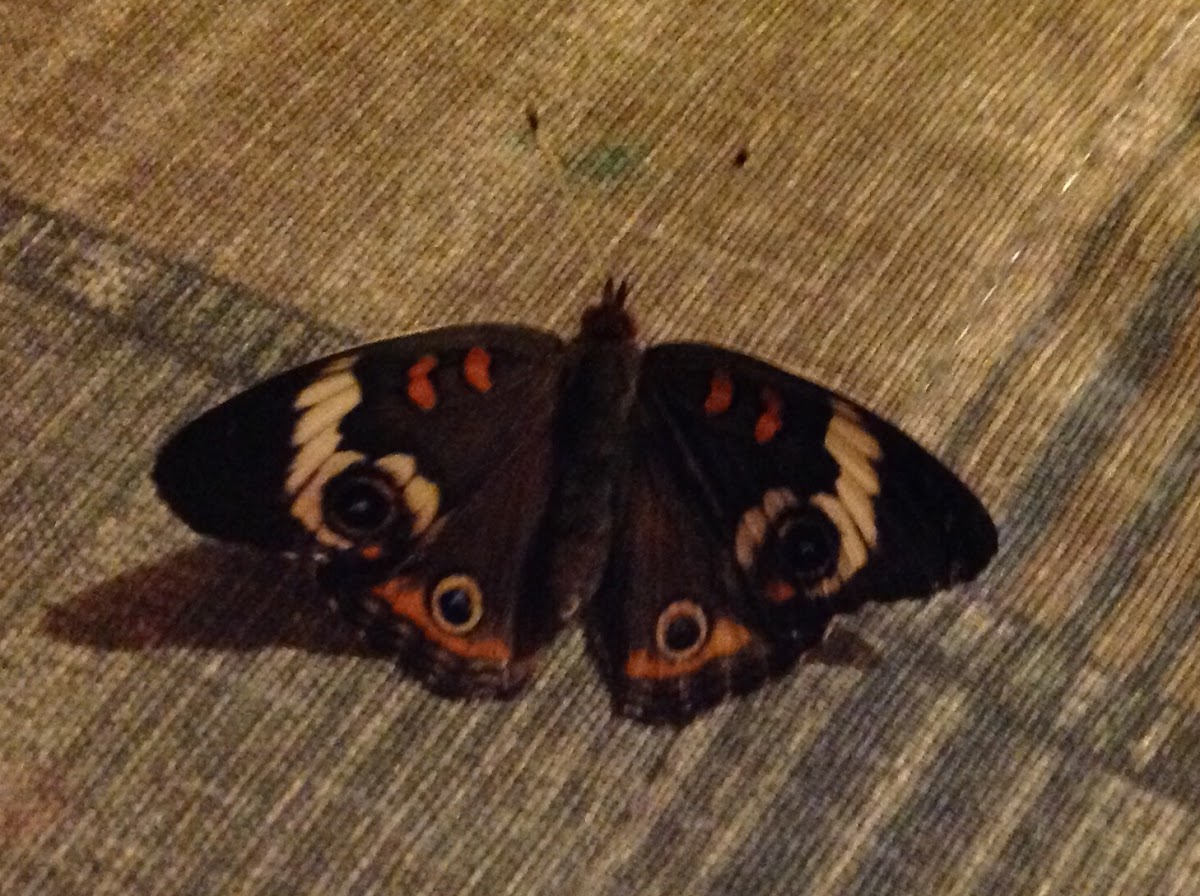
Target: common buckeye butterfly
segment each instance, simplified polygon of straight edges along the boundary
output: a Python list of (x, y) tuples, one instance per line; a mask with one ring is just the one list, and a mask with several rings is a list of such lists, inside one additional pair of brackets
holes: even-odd
[(195, 531), (215, 538), (299, 554), (312, 561), (319, 586), (371, 641), (393, 651), (400, 665), (440, 695), (507, 698), (528, 682), (540, 651), (564, 625), (580, 617), (618, 713), (646, 722), (680, 723), (789, 669), (803, 653), (819, 645), (832, 617), (873, 601), (923, 597), (976, 576), (997, 550), (997, 532), (982, 503), (946, 468), (898, 429), (846, 398), (743, 354), (704, 344), (637, 345), (625, 287), (609, 281), (572, 342), (535, 329), (502, 325), (449, 327), (362, 346), (286, 372), (228, 400), (185, 426), (161, 450), (153, 475), (163, 500)]

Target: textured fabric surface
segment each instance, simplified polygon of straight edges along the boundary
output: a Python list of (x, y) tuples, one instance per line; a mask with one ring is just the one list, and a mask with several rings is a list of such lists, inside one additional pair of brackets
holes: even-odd
[[(0, 892), (7, 894), (247, 893), (686, 893), (1193, 894), (1200, 883), (1200, 507), (1200, 312), (1200, 20), (1191, 0), (694, 3), (246, 3), (65, 0), (55, 3), (0, 2), (0, 362), (3, 372), (0, 645)], [(271, 371), (356, 342), (450, 321), (498, 319), (570, 332), (607, 271), (631, 275), (645, 336), (731, 343), (852, 395), (920, 437), (981, 493), (1001, 526), (1001, 553), (980, 581), (926, 603), (871, 608), (843, 622), (882, 655), (874, 670), (813, 665), (676, 733), (614, 719), (577, 634), (559, 639), (532, 689), (511, 704), (459, 704), (433, 698), (361, 651), (281, 561), (199, 543), (156, 502), (147, 474), (157, 445), (180, 421)], [(523, 108), (537, 105), (552, 164), (530, 144)]]

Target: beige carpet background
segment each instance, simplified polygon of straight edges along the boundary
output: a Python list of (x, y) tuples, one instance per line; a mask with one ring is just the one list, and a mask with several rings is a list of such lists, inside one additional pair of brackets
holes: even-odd
[[(0, 2), (0, 457), (0, 569), (0, 893), (448, 893), (1193, 894), (1200, 879), (1200, 488), (1200, 63), (1200, 9), (1182, 0), (1040, 2), (688, 3), (168, 3)], [(814, 665), (675, 734), (614, 719), (577, 636), (561, 639), (533, 689), (513, 704), (457, 704), (433, 698), (360, 650), (280, 561), (200, 544), (157, 503), (147, 476), (157, 446), (180, 421), (272, 371), (353, 343), (460, 320), (512, 320), (570, 333), (607, 272), (629, 275), (648, 339), (711, 339), (753, 352), (860, 399), (925, 441), (982, 494), (1001, 526), (1001, 554), (980, 581), (927, 603), (870, 609), (844, 622), (884, 658), (872, 671)], [(535, 150), (524, 121), (531, 103), (555, 164)]]

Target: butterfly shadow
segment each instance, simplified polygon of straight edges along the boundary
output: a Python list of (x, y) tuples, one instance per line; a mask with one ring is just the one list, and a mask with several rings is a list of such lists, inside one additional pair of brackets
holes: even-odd
[(300, 570), (284, 559), (214, 544), (201, 544), (138, 567), (82, 591), (47, 610), (41, 623), (44, 633), (56, 640), (106, 651), (134, 651), (178, 647), (242, 651), (287, 648), (318, 654), (376, 657), (380, 654), (361, 641), (348, 626), (341, 625), (319, 606)]

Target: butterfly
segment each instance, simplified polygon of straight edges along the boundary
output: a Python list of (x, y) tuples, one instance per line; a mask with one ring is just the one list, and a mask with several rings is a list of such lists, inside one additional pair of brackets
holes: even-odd
[(819, 645), (833, 617), (871, 602), (923, 597), (979, 575), (997, 549), (997, 530), (980, 500), (936, 459), (892, 425), (847, 398), (744, 354), (701, 343), (638, 344), (626, 286), (608, 281), (571, 342), (537, 329), (497, 324), (448, 327), (361, 346), (285, 372), (243, 392), (185, 425), (162, 447), (152, 474), (162, 499), (189, 527), (206, 536), (299, 555), (310, 561), (318, 586), (370, 642), (394, 654), (399, 665), (439, 695), (476, 698), (510, 697), (529, 682), (540, 652), (563, 627), (578, 619), (619, 714), (649, 723), (683, 724), (729, 697), (754, 690)]

